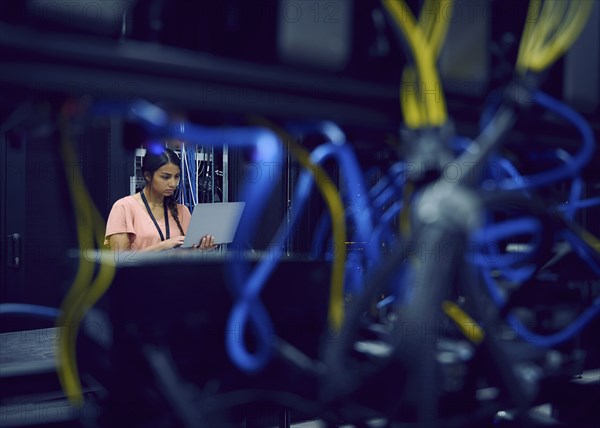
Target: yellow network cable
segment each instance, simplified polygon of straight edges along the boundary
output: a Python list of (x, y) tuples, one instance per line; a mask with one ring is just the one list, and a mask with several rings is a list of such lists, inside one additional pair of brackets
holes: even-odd
[[(563, 0), (550, 2), (545, 2), (541, 11), (539, 11), (540, 15), (534, 22), (537, 22), (536, 27), (539, 27), (539, 32), (536, 31), (537, 36), (530, 44), (530, 54), (539, 51), (556, 32), (561, 25), (568, 1)], [(529, 15), (527, 19), (532, 19)]]
[[(408, 126), (417, 127), (429, 125), (434, 126), (439, 126), (445, 123), (447, 119), (446, 107), (441, 84), (435, 65), (436, 59), (447, 31), (448, 20), (441, 17), (441, 10), (451, 4), (452, 0), (439, 0), (433, 23), (421, 14), (420, 25), (418, 25), (412, 13), (403, 0), (398, 1), (388, 0), (382, 0), (383, 5), (388, 11), (402, 32), (411, 50), (419, 76), (420, 99), (423, 99), (425, 116), (418, 109), (418, 113), (410, 113), (407, 122)], [(401, 91), (401, 102), (408, 102), (409, 106), (402, 106), (405, 113), (410, 105), (414, 107), (413, 97), (406, 93), (406, 89), (410, 84), (403, 81)], [(432, 89), (436, 92), (434, 97), (427, 97), (426, 91)], [(431, 8), (431, 1), (427, 1), (424, 8)]]
[(540, 72), (547, 68), (569, 49), (584, 28), (590, 15), (593, 4), (591, 0), (580, 0), (567, 2), (562, 0), (550, 1), (546, 0), (542, 5), (540, 0), (531, 0), (527, 15), (527, 19), (520, 45), (516, 67), (518, 72), (523, 75), (529, 71)]
[[(401, 88), (401, 105), (406, 125), (410, 128), (417, 128), (427, 124), (427, 116), (426, 107), (423, 103), (419, 103), (419, 98), (423, 99), (423, 94), (419, 95), (418, 79), (415, 70), (413, 66), (406, 66), (403, 72)], [(448, 0), (439, 0), (435, 2), (438, 6), (433, 15), (433, 19), (426, 19), (432, 15), (429, 12), (434, 1), (430, 0), (426, 0), (419, 17), (419, 25), (422, 29), (424, 35), (431, 47), (433, 56), (437, 58), (446, 35), (449, 21), (441, 16), (441, 11), (446, 7), (452, 3)]]
[(444, 301), (442, 304), (442, 308), (448, 317), (454, 321), (465, 337), (475, 344), (480, 344), (483, 340), (485, 335), (483, 329), (465, 312), (457, 305), (450, 301)]
[(593, 234), (589, 232), (589, 231), (578, 224), (573, 224), (573, 229), (576, 234), (593, 250), (599, 254), (600, 254), (600, 240)]
[[(566, 0), (544, 1), (543, 6), (540, 0), (531, 0), (529, 6), (524, 30), (519, 49), (516, 67), (517, 71), (523, 75), (529, 71), (540, 72), (547, 68), (559, 58), (574, 42), (585, 27), (594, 3), (590, 0)], [(576, 232), (591, 248), (600, 253), (600, 240), (586, 230), (582, 228)]]
[[(57, 326), (62, 330), (61, 339), (57, 344), (57, 373), (65, 394), (73, 404), (79, 406), (83, 405), (83, 397), (76, 359), (76, 340), (79, 326), (87, 310), (94, 305), (109, 287), (114, 276), (115, 266), (109, 263), (101, 263), (97, 276), (92, 280), (95, 263), (84, 256), (83, 251), (88, 249), (95, 248), (94, 243), (100, 248), (104, 239), (104, 227), (103, 220), (93, 203), (86, 189), (80, 171), (75, 167), (71, 176), (67, 179), (76, 217), (78, 241), (80, 250), (78, 271), (71, 287), (61, 305), (61, 315), (57, 321)], [(61, 122), (61, 155), (66, 169), (77, 164), (77, 159), (67, 129), (66, 118), (62, 117)]]
[(590, 15), (593, 5), (592, 1), (578, 0), (575, 2), (571, 2), (569, 6), (569, 12), (563, 26), (557, 30), (555, 37), (548, 42), (546, 49), (534, 52), (531, 61), (530, 67), (532, 71), (537, 72), (542, 71), (553, 63), (571, 47), (585, 26)]
[(520, 43), (516, 66), (517, 71), (521, 74), (525, 74), (527, 70), (527, 61), (531, 54), (532, 47), (535, 39), (533, 35), (536, 25), (534, 24), (538, 21), (541, 4), (541, 0), (531, 0), (528, 9), (524, 28)]
[[(430, 51), (425, 36), (422, 31), (420, 26), (416, 25), (414, 17), (409, 8), (405, 5), (404, 1), (397, 2), (388, 0), (383, 0), (383, 4), (386, 8), (402, 32), (412, 52), (416, 67), (420, 77), (421, 78), (419, 84), (427, 87), (435, 87), (436, 82), (435, 77), (432, 80), (428, 70), (431, 66), (431, 58)], [(423, 117), (419, 113), (419, 122), (416, 127), (425, 125), (427, 118)], [(422, 98), (425, 102), (426, 110), (430, 110), (430, 103), (426, 102), (431, 98), (426, 97)], [(410, 100), (405, 96), (401, 101)]]
[(402, 80), (401, 78), (400, 102), (402, 111), (406, 126), (413, 129), (422, 126), (426, 121), (426, 113), (424, 109), (425, 106), (418, 101), (418, 83), (415, 69), (411, 66), (406, 66), (403, 71)]
[(418, 26), (422, 29), (423, 33), (428, 40), (430, 39), (433, 27), (433, 25), (436, 21), (436, 17), (437, 11), (434, 12), (434, 19), (430, 19), (432, 15), (430, 12), (431, 11), (434, 0), (425, 0), (418, 18)]
[(453, 5), (453, 0), (437, 0), (438, 8), (434, 23), (429, 33), (425, 33), (428, 41), (431, 47), (432, 53), (434, 59), (438, 58), (445, 39), (446, 37), (450, 21), (450, 17), (446, 15), (451, 9)]
[[(532, 53), (542, 48), (549, 34), (550, 26), (549, 24), (557, 19), (559, 24), (563, 17), (555, 13), (556, 8), (553, 5), (549, 6), (548, 2), (540, 3), (531, 3), (526, 16), (526, 25), (530, 24), (531, 31), (529, 36), (530, 38), (527, 44), (526, 54), (525, 58), (531, 58)], [(531, 36), (533, 33), (534, 37)]]
[(282, 141), (289, 142), (289, 150), (304, 168), (311, 172), (330, 212), (334, 245), (334, 258), (331, 275), (330, 299), (328, 313), (329, 321), (335, 331), (340, 331), (344, 317), (344, 284), (346, 255), (346, 228), (343, 204), (339, 192), (326, 172), (321, 166), (313, 163), (308, 152), (281, 128), (266, 119), (257, 117), (250, 117), (251, 122), (270, 129), (277, 134)]

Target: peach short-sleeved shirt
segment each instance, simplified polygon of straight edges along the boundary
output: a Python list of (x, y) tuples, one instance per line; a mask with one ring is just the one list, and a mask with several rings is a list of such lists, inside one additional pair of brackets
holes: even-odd
[[(113, 206), (109, 215), (106, 227), (105, 239), (104, 244), (109, 246), (109, 237), (114, 234), (125, 233), (129, 235), (132, 250), (142, 250), (161, 241), (160, 237), (155, 225), (147, 211), (134, 196), (127, 196), (116, 201)], [(180, 222), (184, 232), (187, 231), (191, 218), (191, 214), (188, 208), (184, 205), (178, 203), (178, 214)], [(170, 236), (174, 237), (182, 235), (172, 215), (169, 210), (168, 214), (170, 231)], [(163, 234), (166, 238), (165, 220), (162, 219), (157, 222)]]

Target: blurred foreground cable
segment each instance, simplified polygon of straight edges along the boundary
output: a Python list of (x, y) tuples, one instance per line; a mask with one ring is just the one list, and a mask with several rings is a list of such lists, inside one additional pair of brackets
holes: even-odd
[(100, 258), (100, 266), (96, 276), (93, 280), (95, 262), (84, 256), (84, 251), (95, 248), (101, 249), (104, 241), (105, 227), (104, 221), (94, 204), (88, 192), (79, 168), (68, 123), (71, 109), (77, 108), (74, 104), (67, 102), (60, 113), (60, 124), (61, 138), (60, 151), (76, 219), (79, 250), (79, 267), (75, 278), (61, 305), (61, 314), (57, 320), (56, 325), (65, 330), (57, 344), (57, 372), (65, 394), (72, 404), (79, 406), (83, 405), (83, 398), (76, 358), (76, 347), (77, 333), (81, 322), (85, 314), (100, 298), (107, 291), (111, 284), (115, 273), (115, 265)]

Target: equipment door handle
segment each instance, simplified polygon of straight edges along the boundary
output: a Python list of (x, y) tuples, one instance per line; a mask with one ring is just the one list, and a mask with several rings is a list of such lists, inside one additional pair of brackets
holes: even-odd
[(19, 269), (21, 264), (21, 234), (16, 233), (7, 236), (7, 257), (8, 255), (7, 263), (8, 267)]

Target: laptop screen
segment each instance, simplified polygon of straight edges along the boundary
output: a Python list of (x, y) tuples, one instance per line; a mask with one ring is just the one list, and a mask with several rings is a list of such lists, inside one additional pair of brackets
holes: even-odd
[(190, 248), (194, 245), (199, 243), (202, 237), (209, 235), (214, 236), (215, 244), (224, 244), (231, 243), (234, 238), (245, 206), (245, 202), (228, 202), (224, 203), (202, 203), (195, 206), (182, 248)]

